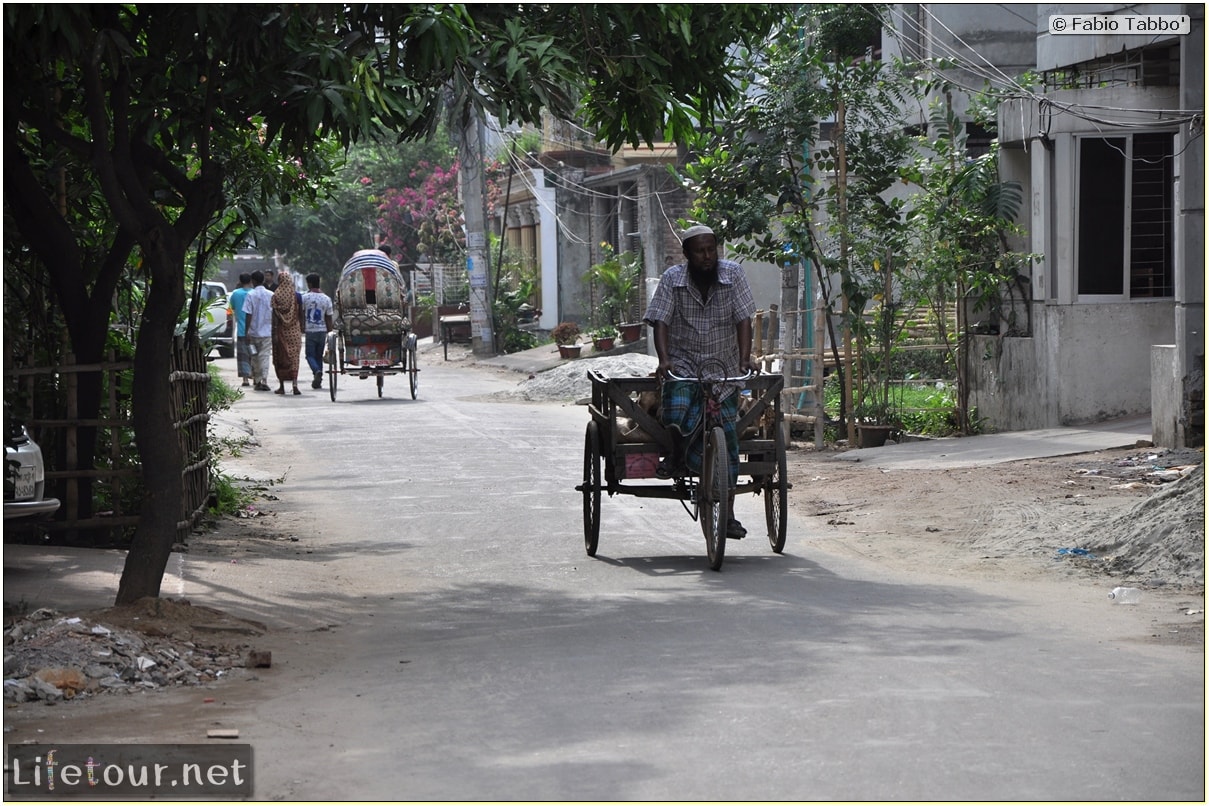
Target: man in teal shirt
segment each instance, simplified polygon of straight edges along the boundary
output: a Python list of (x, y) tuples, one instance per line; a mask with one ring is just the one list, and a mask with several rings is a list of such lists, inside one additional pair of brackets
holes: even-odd
[(235, 321), (235, 349), (238, 375), (242, 380), (242, 386), (246, 387), (251, 385), (252, 371), (250, 350), (246, 337), (246, 314), (243, 309), (244, 299), (248, 292), (251, 281), (251, 275), (243, 272), (239, 277), (239, 285), (229, 296), (229, 306), (233, 313)]

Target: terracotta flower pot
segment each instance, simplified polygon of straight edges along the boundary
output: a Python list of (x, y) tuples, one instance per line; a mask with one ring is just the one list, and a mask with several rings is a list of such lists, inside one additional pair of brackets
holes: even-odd
[(615, 337), (608, 337), (604, 338), (595, 339), (593, 343), (595, 351), (602, 352), (610, 350), (614, 348)]
[(882, 447), (885, 443), (895, 428), (889, 425), (857, 424), (858, 444), (860, 448)]
[(582, 345), (577, 344), (573, 345), (558, 345), (560, 357), (565, 359), (570, 358), (578, 358), (582, 349)]
[(640, 322), (636, 323), (629, 323), (618, 325), (621, 335), (622, 343), (630, 343), (636, 341), (641, 338), (642, 334), (643, 323)]

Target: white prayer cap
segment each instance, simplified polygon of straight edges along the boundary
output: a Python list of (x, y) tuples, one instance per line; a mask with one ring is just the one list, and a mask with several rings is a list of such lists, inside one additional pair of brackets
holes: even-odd
[(695, 225), (685, 230), (681, 237), (682, 244), (686, 242), (691, 238), (703, 235), (715, 235), (714, 231), (709, 227), (704, 225)]

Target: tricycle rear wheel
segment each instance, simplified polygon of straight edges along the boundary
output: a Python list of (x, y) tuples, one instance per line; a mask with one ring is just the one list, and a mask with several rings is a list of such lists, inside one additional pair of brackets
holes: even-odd
[(343, 346), (341, 338), (337, 331), (329, 331), (327, 338), (325, 350), (328, 369), (330, 400), (335, 403), (337, 394), (337, 379), (342, 367)]
[(601, 494), (600, 482), (601, 472), (600, 438), (598, 425), (594, 420), (588, 423), (585, 439), (583, 487), (584, 530), (586, 554), (592, 558), (596, 555), (599, 537), (601, 514), (600, 510)]
[(412, 346), (407, 352), (407, 368), (409, 377), (410, 395), (413, 400), (417, 399), (418, 381), (417, 350)]

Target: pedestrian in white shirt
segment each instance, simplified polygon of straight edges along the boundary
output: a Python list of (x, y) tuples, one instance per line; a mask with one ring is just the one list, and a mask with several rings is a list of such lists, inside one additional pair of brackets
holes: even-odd
[(267, 379), (271, 362), (272, 326), (272, 293), (264, 286), (264, 274), (260, 271), (253, 271), (252, 276), (253, 289), (249, 291), (244, 299), (243, 310), (246, 315), (246, 325), (245, 330), (251, 354), (254, 385), (255, 391), (270, 391)]

